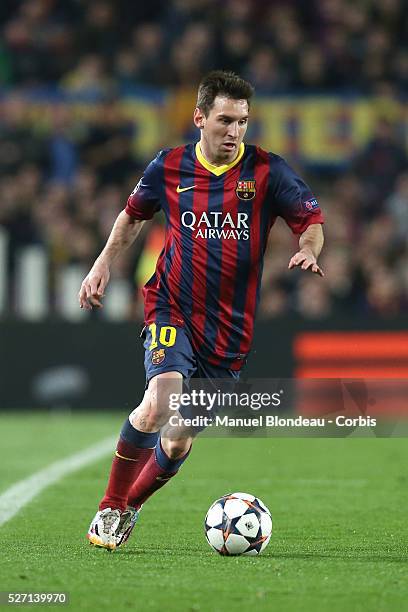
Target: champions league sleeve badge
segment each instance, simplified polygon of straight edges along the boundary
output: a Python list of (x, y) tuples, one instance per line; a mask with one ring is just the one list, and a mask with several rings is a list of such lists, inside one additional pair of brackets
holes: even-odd
[(236, 194), (239, 199), (247, 201), (251, 200), (255, 197), (256, 193), (256, 180), (238, 180), (236, 187)]
[(304, 208), (308, 211), (312, 211), (320, 207), (316, 198), (312, 198), (307, 201), (303, 203)]

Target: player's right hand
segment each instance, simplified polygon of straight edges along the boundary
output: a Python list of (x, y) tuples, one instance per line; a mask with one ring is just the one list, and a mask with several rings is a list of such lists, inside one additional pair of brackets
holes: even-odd
[(81, 284), (81, 287), (78, 296), (80, 307), (85, 309), (90, 310), (94, 307), (99, 308), (103, 307), (101, 300), (104, 296), (105, 289), (109, 281), (110, 275), (109, 266), (102, 261), (96, 261), (92, 268)]

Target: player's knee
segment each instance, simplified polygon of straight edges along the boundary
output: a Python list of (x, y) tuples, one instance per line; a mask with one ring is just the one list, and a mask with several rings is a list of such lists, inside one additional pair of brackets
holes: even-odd
[(157, 376), (150, 382), (148, 391), (149, 405), (146, 417), (150, 425), (163, 426), (168, 420), (171, 412), (170, 407), (170, 400), (173, 394), (180, 394), (182, 390), (182, 376), (177, 372), (169, 372)]
[(179, 459), (187, 453), (191, 446), (193, 438), (189, 437), (185, 437), (187, 438), (178, 439), (162, 438), (161, 442), (163, 449), (167, 456), (171, 459)]

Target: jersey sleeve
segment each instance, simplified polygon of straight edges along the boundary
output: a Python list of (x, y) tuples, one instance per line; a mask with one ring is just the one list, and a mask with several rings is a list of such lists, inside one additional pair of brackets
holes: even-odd
[(324, 223), (324, 218), (318, 202), (309, 187), (294, 171), (287, 163), (284, 159), (276, 155), (270, 154), (270, 178), (271, 196), (273, 200), (274, 214), (282, 217), (290, 228), (294, 234), (302, 234), (310, 224)]
[(128, 198), (125, 211), (128, 215), (137, 220), (147, 220), (152, 218), (154, 214), (161, 209), (160, 192), (160, 185), (162, 180), (164, 151), (160, 151), (156, 158), (152, 160), (145, 170), (141, 178)]

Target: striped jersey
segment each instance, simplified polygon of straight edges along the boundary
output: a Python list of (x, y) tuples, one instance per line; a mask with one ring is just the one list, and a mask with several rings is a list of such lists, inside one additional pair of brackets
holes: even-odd
[(267, 152), (256, 146), (241, 144), (238, 156), (232, 163), (222, 166), (214, 166), (205, 159), (198, 143), (161, 151), (149, 165), (127, 201), (126, 213), (137, 220), (151, 219), (158, 210), (163, 210), (166, 222), (165, 245), (158, 259), (155, 272), (143, 289), (145, 308), (145, 323), (159, 322), (185, 327), (195, 351), (203, 358), (214, 364), (237, 370), (241, 368), (250, 350), (260, 290), (264, 254), (270, 229), (278, 216), (283, 218), (295, 234), (302, 234), (310, 224), (323, 222), (322, 214), (317, 201), (308, 187), (280, 156)]

